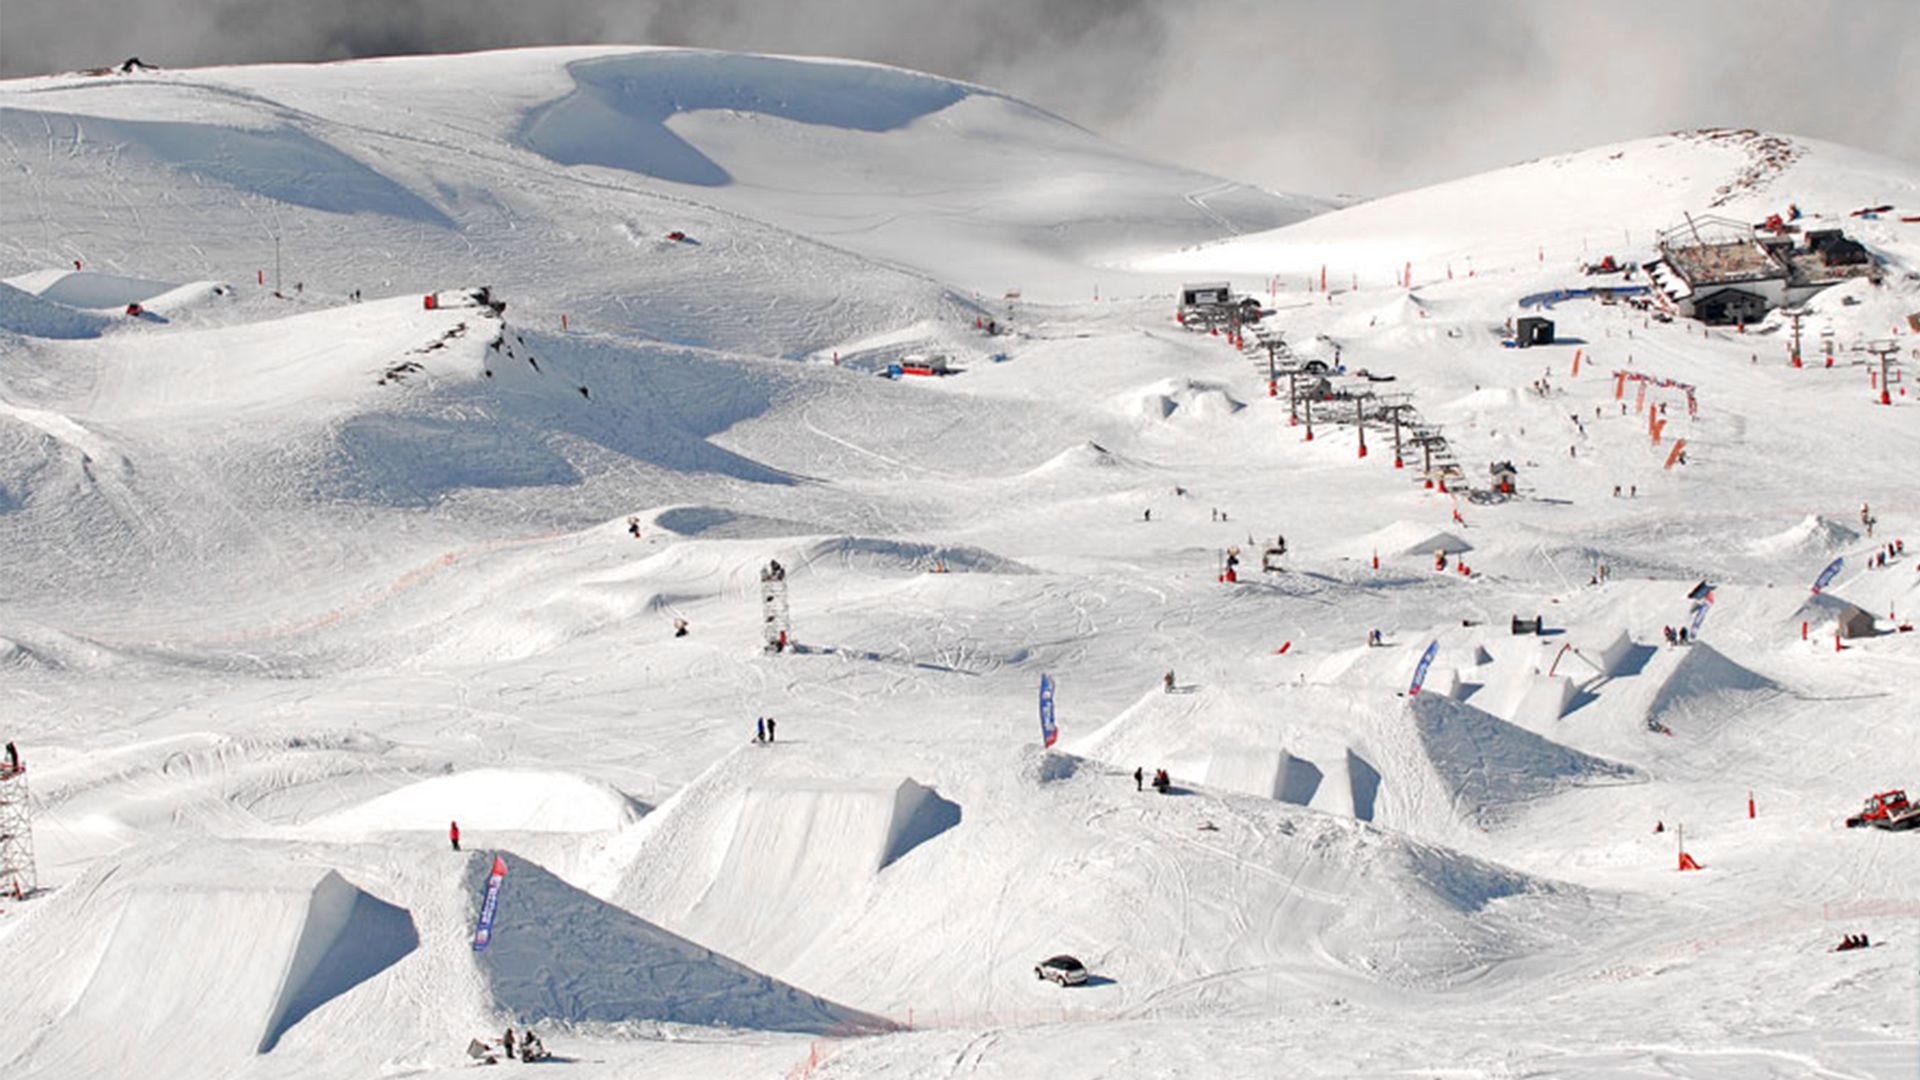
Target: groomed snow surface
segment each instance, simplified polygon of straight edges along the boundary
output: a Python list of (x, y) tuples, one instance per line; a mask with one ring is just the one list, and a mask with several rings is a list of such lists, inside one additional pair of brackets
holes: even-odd
[[(584, 1077), (1914, 1077), (1920, 1069), (1920, 836), (1841, 827), (1866, 794), (1920, 783), (1914, 699), (1920, 578), (1912, 314), (1920, 303), (1920, 169), (1829, 145), (1751, 132), (1678, 133), (1541, 161), (1338, 210), (1135, 158), (1070, 123), (987, 89), (872, 65), (684, 50), (567, 48), (302, 66), (35, 78), (0, 87), (0, 729), (27, 758), (41, 892), (0, 902), (11, 987), (0, 999), (0, 1071), (33, 1078), (451, 1076), (510, 1025), (540, 1031), (557, 1074)], [(1554, 304), (1563, 346), (1503, 348), (1519, 298), (1587, 284), (1579, 262), (1638, 257), (1685, 211), (1757, 220), (1792, 205), (1867, 242), (1887, 273), (1817, 297), (1802, 329), (1815, 363), (1790, 368), (1779, 317), (1734, 334), (1581, 298)], [(1444, 438), (1467, 475), (1442, 492), (1395, 464), (1391, 430), (1319, 422), (1312, 442), (1267, 389), (1265, 355), (1173, 323), (1173, 285), (1228, 275), (1268, 304), (1297, 357), (1366, 368)], [(760, 571), (785, 566), (794, 648), (764, 652)], [(1859, 344), (1896, 345), (1899, 393), (1880, 407)], [(1616, 369), (1694, 385), (1698, 417), (1675, 389), (1615, 399)], [(1085, 987), (1037, 981), (1034, 964), (1063, 951), (1088, 963)], [(947, 355), (957, 375), (875, 379), (910, 353)], [(471, 946), (495, 858), (507, 866), (486, 951)], [(1037, 685), (1055, 679), (1060, 744), (1039, 746)], [(1666, 645), (1703, 582), (1713, 595), (1694, 644)], [(1515, 498), (1474, 494), (1495, 460), (1520, 469)]]

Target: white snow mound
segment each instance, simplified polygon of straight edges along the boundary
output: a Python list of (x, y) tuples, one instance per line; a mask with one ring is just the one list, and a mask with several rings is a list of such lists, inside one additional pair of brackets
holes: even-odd
[(488, 768), (472, 770), (422, 781), (315, 820), (308, 828), (319, 835), (342, 836), (388, 832), (443, 831), (456, 820), (464, 831), (589, 833), (615, 830), (642, 817), (642, 809), (631, 798), (610, 786), (567, 772)]
[(1687, 646), (1686, 653), (1667, 676), (1648, 707), (1647, 722), (1650, 729), (1684, 731), (1691, 734), (1703, 734), (1724, 723), (1748, 713), (1757, 703), (1785, 692), (1779, 684), (1733, 661), (1709, 645), (1697, 642)]
[(1823, 516), (1810, 514), (1788, 529), (1752, 540), (1747, 545), (1749, 551), (1757, 555), (1778, 557), (1796, 554), (1816, 555), (1832, 553), (1860, 540), (1860, 534), (1855, 530)]
[(1624, 781), (1638, 776), (1634, 769), (1573, 750), (1461, 702), (1424, 693), (1410, 700), (1410, 711), (1430, 761), (1462, 816), (1485, 825), (1498, 823), (1529, 802), (1573, 786)]
[[(6, 1042), (44, 1076), (122, 1076), (129, 1047), (165, 1047), (167, 1052), (142, 1055), (141, 1075), (155, 1077), (230, 1075), (254, 1055), (271, 1053), (279, 1039), (310, 1013), (388, 968), (417, 947), (419, 938), (409, 912), (367, 894), (324, 866), (290, 861), (284, 853), (196, 842), (131, 861), (108, 860), (36, 915), (45, 931), (9, 949), (20, 971), (46, 982), (21, 998), (20, 1020), (38, 1020), (8, 1027), (27, 1038)], [(89, 954), (96, 962), (76, 965), (72, 958)]]
[[(587, 894), (525, 859), (503, 852), (508, 871), (502, 883), (489, 946), (474, 957), (490, 999), (520, 1024), (660, 1022), (822, 1034), (873, 1033), (892, 1029), (891, 1023), (804, 993)], [(474, 853), (464, 876), (470, 917), (477, 918), (494, 855)]]
[(1351, 558), (1368, 559), (1376, 552), (1383, 555), (1431, 556), (1437, 549), (1451, 555), (1474, 550), (1474, 546), (1454, 533), (1413, 521), (1401, 520), (1358, 538), (1346, 546), (1343, 553)]

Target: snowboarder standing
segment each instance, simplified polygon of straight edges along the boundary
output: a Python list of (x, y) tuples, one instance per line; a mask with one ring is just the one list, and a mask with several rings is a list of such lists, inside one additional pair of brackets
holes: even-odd
[(1143, 791), (1144, 772), (1143, 767), (1136, 767), (1133, 773), (1133, 777), (1136, 782), (1136, 792)]
[(1175, 676), (1173, 670), (1168, 670), (1163, 677), (1163, 691), (1167, 693), (1172, 693), (1175, 685)]
[(5, 749), (9, 772), (17, 772), (21, 769), (19, 756), (16, 744), (12, 741), (7, 741)]
[(766, 726), (766, 719), (761, 717), (756, 720), (756, 730), (755, 743), (762, 743), (766, 742), (767, 735)]
[(460, 851), (460, 830), (456, 820), (450, 822), (449, 836), (452, 850), (456, 852)]
[(766, 718), (766, 739), (768, 743), (775, 742), (776, 719), (770, 716)]
[(513, 1028), (510, 1026), (506, 1029), (503, 1041), (504, 1048), (507, 1058), (512, 1059), (515, 1057), (515, 1033)]

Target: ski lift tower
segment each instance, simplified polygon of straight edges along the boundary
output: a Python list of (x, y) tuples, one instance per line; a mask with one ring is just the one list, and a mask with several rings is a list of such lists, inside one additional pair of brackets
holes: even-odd
[(1873, 383), (1878, 389), (1880, 405), (1892, 405), (1889, 383), (1893, 377), (1891, 369), (1892, 360), (1899, 350), (1898, 345), (1890, 339), (1883, 339), (1869, 342), (1858, 348), (1863, 351), (1879, 359), (1880, 370)]
[(37, 890), (37, 877), (32, 843), (30, 802), (26, 770), (0, 762), (0, 892), (21, 900)]
[(790, 645), (790, 624), (786, 575), (785, 569), (774, 559), (760, 573), (760, 592), (763, 610), (763, 635), (767, 652), (784, 652)]

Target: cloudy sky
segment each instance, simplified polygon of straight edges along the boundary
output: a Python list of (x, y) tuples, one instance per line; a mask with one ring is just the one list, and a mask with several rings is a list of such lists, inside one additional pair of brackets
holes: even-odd
[(1920, 163), (1920, 37), (1913, 0), (1442, 0), (380, 0), (0, 0), (0, 76), (11, 77), (116, 62), (132, 55), (165, 66), (327, 59), (552, 43), (644, 43), (857, 57), (994, 85), (1157, 157), (1282, 190), (1377, 195), (1546, 154), (1685, 126), (1750, 126), (1826, 138)]

